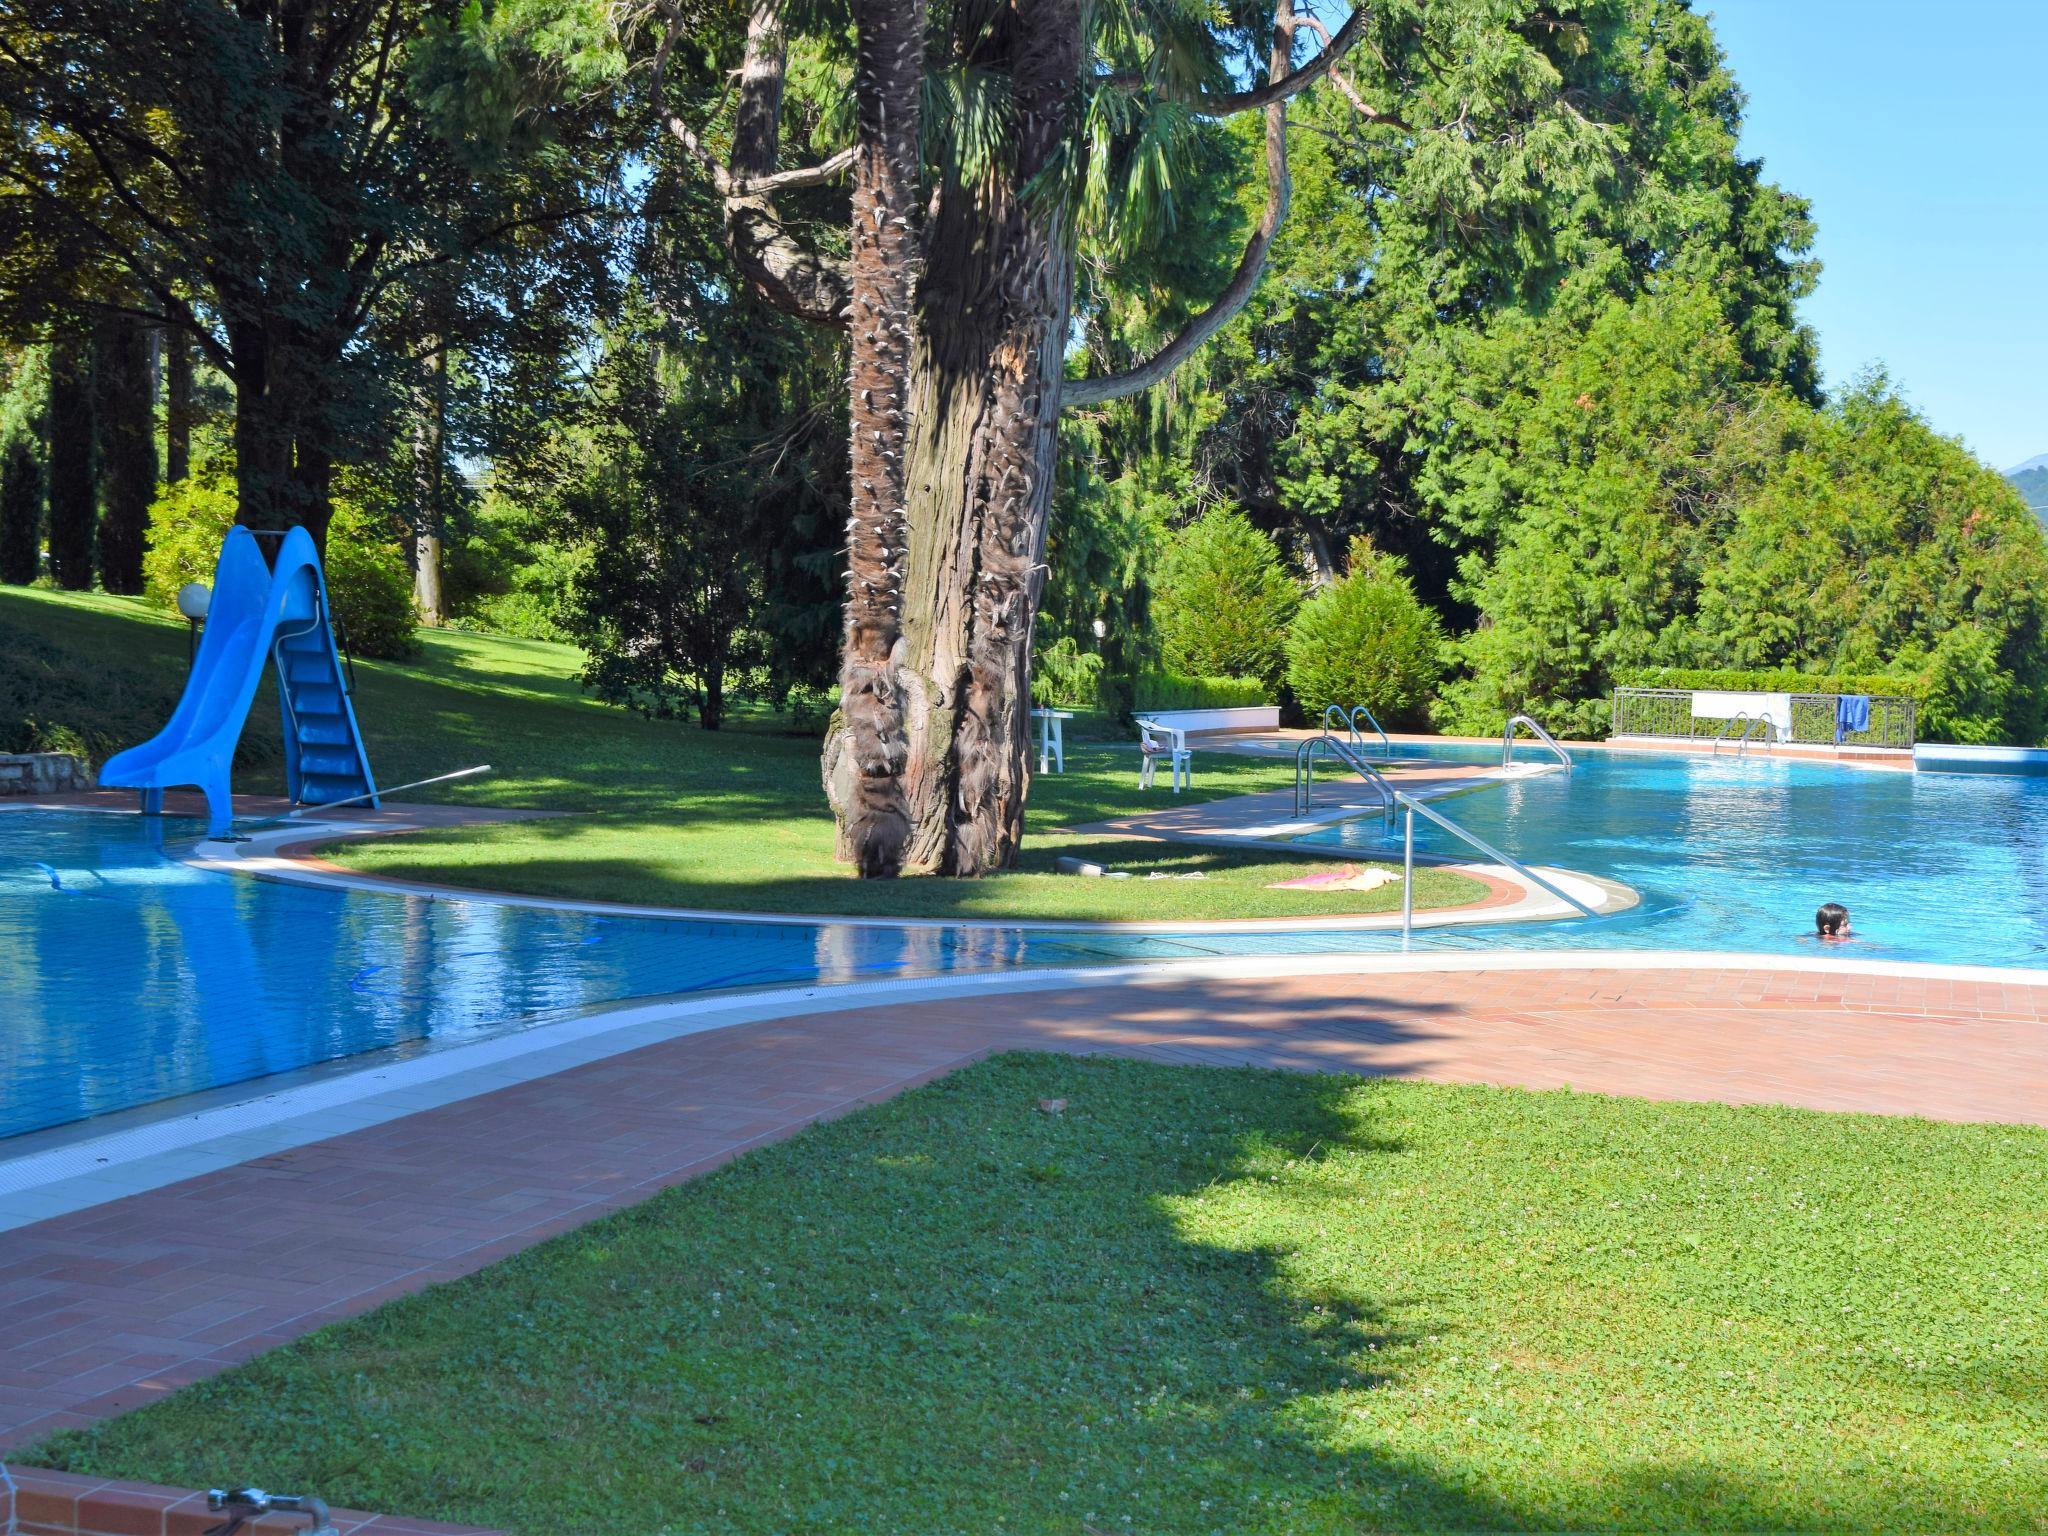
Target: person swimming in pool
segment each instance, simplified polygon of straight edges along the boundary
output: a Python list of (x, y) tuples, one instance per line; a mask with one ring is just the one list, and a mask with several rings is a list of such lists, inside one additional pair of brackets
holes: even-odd
[(1850, 915), (1845, 906), (1835, 902), (1828, 902), (1818, 909), (1815, 916), (1816, 938), (1823, 943), (1851, 942), (1853, 937)]

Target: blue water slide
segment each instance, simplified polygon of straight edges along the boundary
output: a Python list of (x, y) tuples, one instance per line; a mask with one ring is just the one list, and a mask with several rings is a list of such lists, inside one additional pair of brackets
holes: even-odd
[(329, 620), (330, 606), (317, 550), (304, 528), (288, 530), (273, 565), (266, 561), (251, 531), (236, 525), (222, 545), (206, 622), (184, 693), (165, 727), (152, 740), (111, 757), (99, 774), (102, 785), (138, 788), (144, 812), (160, 812), (165, 788), (192, 786), (206, 794), (209, 837), (226, 836), (232, 821), (231, 762), (265, 665), (274, 665), (283, 720), (288, 794), (294, 804), (377, 803), (376, 791)]

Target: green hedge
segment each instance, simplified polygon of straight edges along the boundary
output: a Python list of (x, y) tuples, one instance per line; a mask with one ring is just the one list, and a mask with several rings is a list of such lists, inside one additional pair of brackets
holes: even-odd
[(1925, 702), (1931, 682), (1926, 676), (1888, 674), (1826, 674), (1785, 670), (1719, 670), (1666, 667), (1616, 668), (1612, 680), (1615, 687), (1625, 687), (1744, 692), (1774, 692), (1905, 697)]
[(1133, 684), (1133, 708), (1139, 711), (1159, 711), (1262, 706), (1272, 702), (1267, 685), (1255, 678), (1220, 676), (1194, 677), (1163, 671), (1155, 671), (1138, 675)]

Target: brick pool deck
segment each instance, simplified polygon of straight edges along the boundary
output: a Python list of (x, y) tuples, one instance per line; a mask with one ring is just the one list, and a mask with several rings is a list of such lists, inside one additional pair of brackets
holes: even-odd
[(2048, 986), (1841, 971), (1758, 969), (1483, 969), (1457, 968), (1224, 980), (1186, 978), (875, 1006), (756, 1022), (684, 1036), (13, 1230), (0, 1245), (0, 1449), (130, 1409), (322, 1325), (488, 1263), (714, 1167), (744, 1151), (1006, 1049), (1111, 1052), (1167, 1062), (1321, 1070), (1703, 1100), (2048, 1125)]

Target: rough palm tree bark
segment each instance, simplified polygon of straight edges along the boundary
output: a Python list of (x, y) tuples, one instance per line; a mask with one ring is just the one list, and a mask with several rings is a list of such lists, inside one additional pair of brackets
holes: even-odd
[(899, 662), (906, 535), (905, 413), (918, 265), (919, 112), (926, 8), (923, 0), (860, 0), (856, 7), (856, 149), (849, 271), (851, 478), (841, 679), (842, 753), (846, 771), (839, 814), (840, 850), (867, 877), (892, 877), (900, 869), (909, 828), (903, 779), (907, 753)]
[[(1363, 30), (1356, 14), (1309, 65), (1293, 69), (1293, 0), (1276, 5), (1269, 79), (1254, 90), (1189, 101), (1203, 115), (1264, 110), (1269, 203), (1226, 290), (1156, 357), (1111, 378), (1067, 384), (1062, 375), (1076, 252), (1066, 210), (1025, 190), (1062, 144), (1073, 141), (1085, 88), (1080, 0), (1014, 0), (957, 19), (953, 65), (1006, 83), (1012, 112), (997, 163), (971, 183), (944, 179), (928, 199), (903, 428), (907, 548), (899, 671), (906, 752), (902, 778), (909, 829), (900, 869), (920, 873), (978, 874), (1012, 864), (1021, 839), (1028, 774), (1031, 629), (1041, 590), (1059, 411), (1064, 403), (1088, 403), (1138, 391), (1163, 378), (1249, 299), (1287, 206), (1285, 102), (1330, 69)], [(792, 238), (774, 218), (773, 192), (827, 179), (843, 159), (800, 170), (776, 169), (776, 135), (785, 56), (779, 0), (753, 0), (733, 151), (727, 166), (713, 161), (684, 122), (668, 120), (724, 197), (735, 254), (759, 292), (783, 310), (822, 319), (843, 316), (847, 275)], [(854, 809), (847, 728), (827, 740), (825, 774), (846, 848)]]
[(911, 546), (905, 629), (909, 807), (913, 829), (905, 868), (928, 873), (978, 874), (1009, 865), (1019, 847), (1028, 774), (1028, 657), (1051, 494), (1060, 381), (1074, 262), (1070, 222), (1055, 200), (1027, 198), (1025, 189), (1066, 138), (1081, 65), (1080, 0), (1022, 0), (976, 37), (964, 63), (1009, 78), (1012, 103), (1011, 154), (979, 183), (942, 185), (928, 239), (928, 262), (913, 356), (909, 435)]

